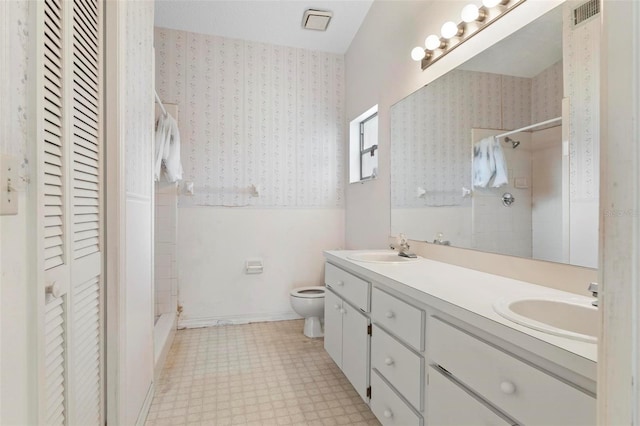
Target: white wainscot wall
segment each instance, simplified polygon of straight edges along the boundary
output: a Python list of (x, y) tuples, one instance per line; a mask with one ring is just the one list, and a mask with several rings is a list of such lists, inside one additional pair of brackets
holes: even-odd
[[(344, 247), (344, 209), (258, 209), (199, 207), (179, 208), (178, 221), (178, 251), (179, 303), (184, 307), (178, 325), (182, 327), (190, 327), (264, 320), (299, 318), (290, 308), (289, 293), (291, 289), (302, 286), (323, 285), (324, 278), (322, 250)], [(249, 275), (245, 273), (245, 263), (248, 258), (263, 258), (264, 270), (262, 274)]]

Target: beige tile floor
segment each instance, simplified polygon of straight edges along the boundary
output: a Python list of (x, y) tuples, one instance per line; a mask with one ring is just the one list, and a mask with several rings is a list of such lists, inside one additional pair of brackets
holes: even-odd
[(178, 331), (161, 376), (156, 383), (155, 395), (147, 420), (148, 425), (380, 425), (372, 413), (324, 350), (322, 339), (309, 339), (302, 335), (303, 320), (286, 321), (214, 327)]

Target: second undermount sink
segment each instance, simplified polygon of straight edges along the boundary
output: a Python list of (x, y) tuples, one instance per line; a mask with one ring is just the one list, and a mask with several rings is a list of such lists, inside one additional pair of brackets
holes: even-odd
[(348, 259), (357, 261), (375, 263), (388, 263), (397, 264), (415, 262), (419, 260), (418, 258), (410, 258), (399, 256), (397, 252), (382, 251), (380, 252), (367, 252), (357, 253), (351, 254), (347, 256)]
[(493, 306), (495, 311), (505, 318), (521, 325), (543, 332), (585, 342), (596, 343), (599, 324), (599, 317), (597, 308), (591, 305), (591, 299), (586, 297), (561, 297), (554, 296), (550, 297), (538, 297), (501, 299), (495, 302)]

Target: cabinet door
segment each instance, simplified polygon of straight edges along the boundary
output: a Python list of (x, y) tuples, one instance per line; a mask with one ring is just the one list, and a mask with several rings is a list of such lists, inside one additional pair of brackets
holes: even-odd
[(368, 318), (345, 302), (343, 304), (343, 328), (342, 351), (342, 371), (365, 401), (367, 401), (366, 391), (369, 381), (369, 355), (370, 341), (367, 329), (369, 322)]
[(477, 425), (506, 426), (515, 425), (515, 423), (505, 418), (453, 382), (433, 367), (429, 367), (429, 375), (427, 421), (428, 425), (440, 426)]
[(342, 308), (343, 303), (341, 299), (329, 290), (325, 291), (324, 336), (324, 347), (336, 364), (342, 369), (342, 323), (343, 319)]

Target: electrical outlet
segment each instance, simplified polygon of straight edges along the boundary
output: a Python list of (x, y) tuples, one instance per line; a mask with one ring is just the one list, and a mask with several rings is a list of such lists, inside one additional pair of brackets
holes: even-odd
[(16, 189), (18, 180), (18, 163), (15, 158), (7, 156), (0, 156), (0, 215), (18, 215), (18, 193)]

